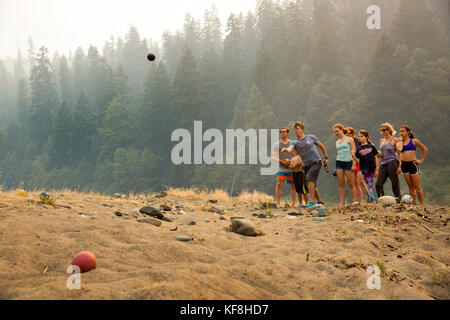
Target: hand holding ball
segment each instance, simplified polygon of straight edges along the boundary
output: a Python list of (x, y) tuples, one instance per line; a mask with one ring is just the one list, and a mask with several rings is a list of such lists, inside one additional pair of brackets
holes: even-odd
[(149, 53), (147, 56), (147, 59), (150, 61), (154, 61), (156, 57), (155, 56), (153, 53)]

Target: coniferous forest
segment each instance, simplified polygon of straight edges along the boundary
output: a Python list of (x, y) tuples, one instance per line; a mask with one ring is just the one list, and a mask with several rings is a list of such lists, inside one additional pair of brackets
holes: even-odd
[[(3, 188), (50, 189), (68, 188), (113, 193), (158, 191), (168, 186), (176, 187), (221, 188), (235, 195), (244, 190), (258, 190), (274, 194), (276, 176), (261, 176), (258, 165), (174, 165), (171, 160), (171, 151), (176, 143), (171, 141), (171, 133), (179, 127), (192, 131), (194, 120), (203, 120), (203, 129), (216, 128), (224, 131), (229, 128), (278, 128), (299, 120), (306, 124), (306, 133), (314, 134), (327, 147), (332, 171), (336, 152), (332, 126), (337, 123), (369, 131), (376, 147), (380, 138), (379, 127), (384, 122), (390, 122), (398, 132), (399, 125), (408, 124), (417, 138), (428, 147), (429, 153), (421, 169), (421, 181), (427, 203), (450, 204), (450, 140), (445, 131), (450, 119), (450, 3), (446, 0), (259, 0), (253, 11), (231, 14), (223, 26), (214, 7), (206, 9), (200, 21), (187, 14), (182, 28), (175, 32), (165, 32), (158, 41), (145, 37), (146, 30), (137, 30), (132, 24), (125, 36), (106, 39), (103, 48), (92, 46), (86, 51), (81, 48), (69, 53), (49, 52), (45, 46), (36, 49), (30, 38), (27, 52), (18, 51), (16, 59), (0, 59), (0, 184)], [(335, 202), (338, 198), (336, 178), (322, 170), (318, 184), (324, 202)], [(381, 7), (381, 29), (369, 30), (365, 22), (370, 15), (365, 12), (371, 4)], [(150, 63), (146, 57), (149, 52), (156, 54), (156, 60)], [(409, 192), (402, 179), (402, 194)], [(390, 182), (385, 186), (390, 193)]]

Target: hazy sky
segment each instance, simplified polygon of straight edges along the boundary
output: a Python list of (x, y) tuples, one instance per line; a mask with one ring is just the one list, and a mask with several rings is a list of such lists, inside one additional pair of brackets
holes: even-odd
[(19, 46), (23, 56), (27, 53), (28, 43), (28, 37), (33, 38), (35, 50), (43, 45), (47, 47), (52, 55), (55, 50), (65, 54), (79, 46), (86, 50), (90, 44), (96, 45), (101, 50), (105, 41), (112, 35), (124, 37), (131, 23), (135, 26), (142, 37), (160, 40), (162, 33), (167, 29), (174, 31), (182, 27), (185, 14), (189, 12), (196, 18), (202, 18), (204, 10), (210, 8), (213, 3), (217, 7), (222, 23), (225, 24), (230, 13), (246, 12), (255, 8), (256, 0), (108, 0), (0, 0), (0, 58), (11, 57), (15, 59)]

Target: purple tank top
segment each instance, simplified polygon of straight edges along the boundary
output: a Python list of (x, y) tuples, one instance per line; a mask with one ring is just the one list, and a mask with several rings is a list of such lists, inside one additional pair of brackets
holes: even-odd
[(382, 153), (382, 157), (381, 164), (382, 165), (386, 164), (394, 160), (398, 160), (398, 159), (395, 146), (392, 146), (392, 144), (393, 136), (386, 145), (380, 145), (380, 149)]

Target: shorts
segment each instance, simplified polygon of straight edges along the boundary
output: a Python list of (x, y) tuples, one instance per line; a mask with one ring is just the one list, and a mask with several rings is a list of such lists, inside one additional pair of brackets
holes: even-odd
[(361, 171), (360, 170), (360, 163), (356, 163), (356, 167), (355, 172)]
[(303, 171), (299, 172), (293, 172), (293, 178), (296, 191), (296, 193), (305, 194), (306, 194), (309, 192), (305, 179), (305, 175)]
[(313, 182), (316, 184), (317, 184), (317, 180), (320, 172), (320, 169), (322, 165), (322, 161), (317, 161), (308, 166), (304, 166), (303, 169), (305, 176), (305, 181), (308, 182)]
[(290, 185), (294, 184), (293, 177), (293, 173), (291, 172), (278, 172), (277, 175), (277, 182), (283, 182), (287, 181), (287, 184)]
[(353, 162), (351, 161), (347, 162), (336, 160), (336, 170), (340, 169), (346, 171), (351, 171)]
[(401, 166), (401, 170), (403, 174), (408, 174), (413, 175), (420, 174), (420, 170), (417, 164), (413, 161), (402, 161)]

